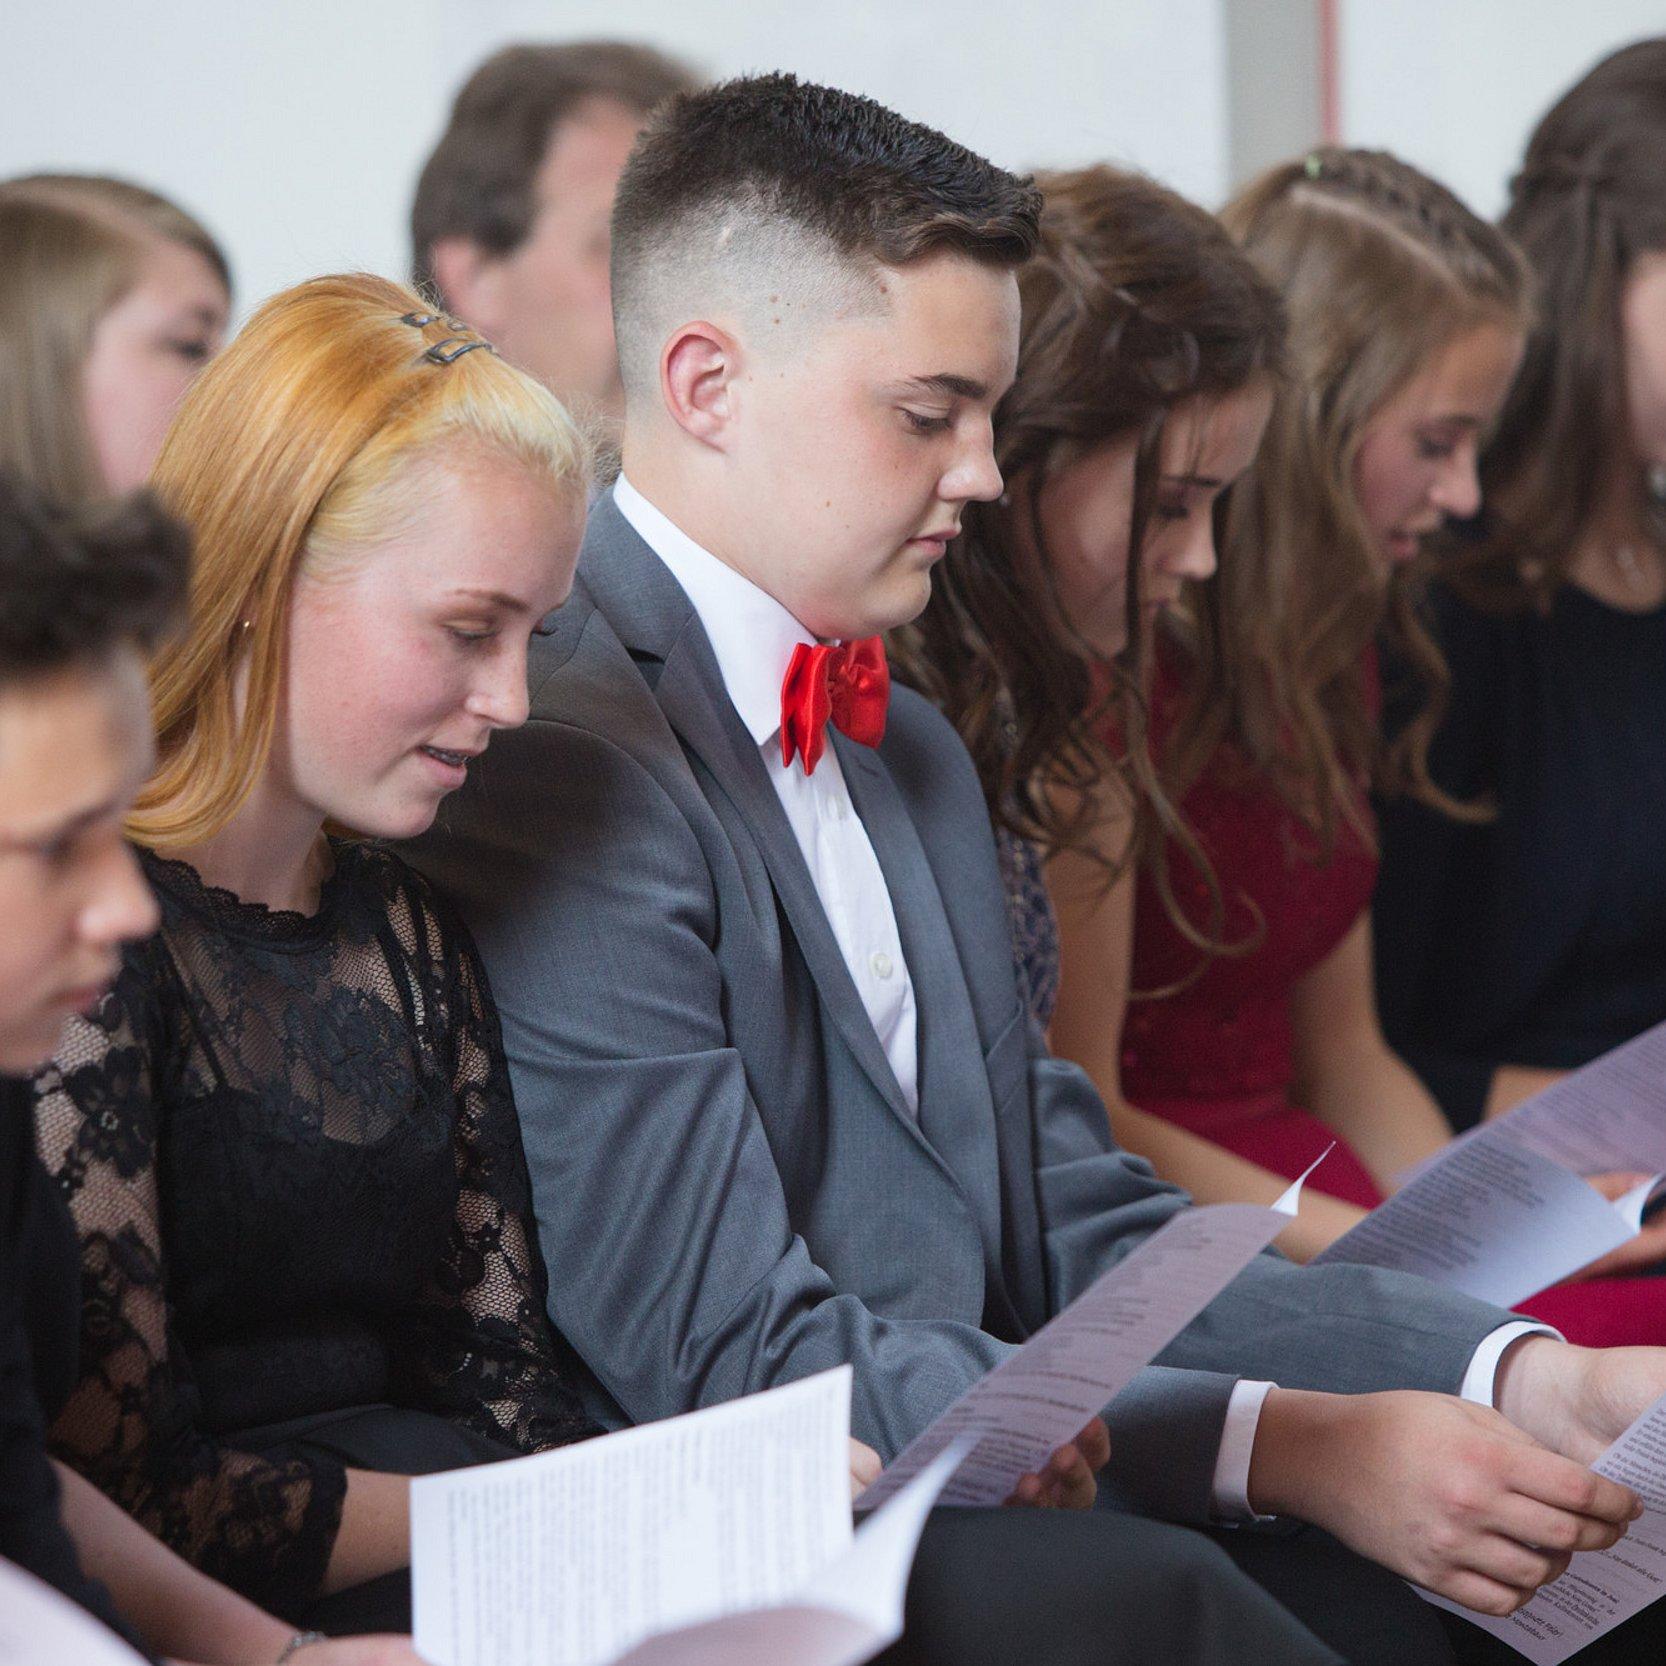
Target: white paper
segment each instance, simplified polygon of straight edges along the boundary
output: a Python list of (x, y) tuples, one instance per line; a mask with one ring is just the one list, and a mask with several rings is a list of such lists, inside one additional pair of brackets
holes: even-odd
[(1315, 1264), (1351, 1262), (1402, 1270), (1503, 1307), (1511, 1307), (1628, 1241), (1637, 1229), (1624, 1213), (1580, 1178), (1535, 1151), (1479, 1137), (1457, 1144), (1315, 1258)]
[(1191, 1208), (1177, 1215), (1103, 1275), (996, 1368), (969, 1389), (903, 1451), (858, 1501), (858, 1510), (881, 1504), (925, 1469), (952, 1441), (971, 1435), (977, 1443), (942, 1491), (944, 1505), (988, 1506), (1003, 1503), (1023, 1475), (1041, 1471), (1055, 1449), (1071, 1440), (1286, 1226), (1294, 1215), (1304, 1174), (1273, 1207), (1236, 1203)]
[(1526, 1100), (1504, 1116), (1484, 1126), (1483, 1132), (1535, 1151), (1578, 1174), (1631, 1170), (1656, 1175), (1666, 1170), (1666, 1024), (1662, 1024), (1602, 1056)]
[(906, 1585), (925, 1518), (967, 1448), (953, 1446), (906, 1491), (851, 1535), (848, 1437), (851, 1370), (846, 1366), (765, 1393), (539, 1456), (419, 1479), (412, 1486), (413, 1592), (416, 1647), (435, 1666), (856, 1666), (901, 1637)]
[[(1410, 1272), (1507, 1308), (1575, 1273), (1637, 1234), (1644, 1211), (1666, 1188), (1666, 1025), (1661, 1025), (1560, 1080), (1493, 1121), (1472, 1130), (1407, 1173), (1399, 1190), (1314, 1260), (1378, 1265)], [(1652, 1177), (1610, 1203), (1578, 1176), (1615, 1171), (1640, 1171)]]
[(419, 1478), (412, 1485), (413, 1603), (417, 1648), (437, 1666), (593, 1666), (612, 1660), (653, 1633), (787, 1600), (850, 1544), (849, 1445), (850, 1368), (844, 1366), (762, 1394), (527, 1458)]
[(1666, 1398), (1662, 1396), (1591, 1466), (1598, 1472), (1635, 1490), (1645, 1502), (1645, 1511), (1613, 1549), (1577, 1554), (1562, 1577), (1540, 1589), (1528, 1603), (1511, 1616), (1499, 1618), (1474, 1613), (1442, 1598), (1421, 1592), (1433, 1603), (1457, 1613), (1507, 1643), (1538, 1666), (1556, 1666), (1666, 1593)]
[(859, 1527), (850, 1546), (789, 1602), (776, 1607), (740, 1613), (654, 1637), (627, 1654), (617, 1666), (859, 1666), (902, 1636), (906, 1588), (920, 1534), (945, 1482), (970, 1449), (970, 1440), (951, 1445), (912, 1483)]
[(0, 1666), (125, 1666), (143, 1666), (143, 1658), (104, 1625), (52, 1587), (0, 1557)]

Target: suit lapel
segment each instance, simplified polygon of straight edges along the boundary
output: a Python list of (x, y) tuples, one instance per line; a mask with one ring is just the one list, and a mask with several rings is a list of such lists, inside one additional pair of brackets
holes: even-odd
[(685, 746), (694, 753), (749, 827), (825, 1006), (849, 1050), (888, 1107), (919, 1137), (919, 1130), (844, 961), (796, 839), (769, 777), (760, 751), (735, 710), (693, 606), (673, 576), (619, 512), (610, 495), (595, 504), (580, 566), (585, 583), (621, 639), (642, 665), (661, 709)]

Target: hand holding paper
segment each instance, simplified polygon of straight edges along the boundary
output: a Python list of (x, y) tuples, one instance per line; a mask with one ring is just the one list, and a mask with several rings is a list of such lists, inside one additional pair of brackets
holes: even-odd
[[(1637, 1237), (1644, 1208), (1661, 1191), (1666, 1162), (1666, 1026), (1661, 1026), (1562, 1079), (1506, 1115), (1467, 1134), (1410, 1173), (1400, 1190), (1316, 1258), (1316, 1263), (1343, 1261), (1397, 1268), (1507, 1308), (1617, 1251)], [(1644, 1178), (1612, 1203), (1585, 1177), (1604, 1171), (1630, 1171)]]
[(1187, 1209), (1122, 1259), (982, 1380), (975, 1384), (895, 1459), (877, 1483), (857, 1503), (869, 1509), (885, 1501), (924, 1469), (952, 1440), (975, 1436), (974, 1449), (943, 1490), (944, 1504), (993, 1506), (1007, 1500), (1022, 1476), (1043, 1469), (1054, 1450), (1074, 1436), (1268, 1244), (1296, 1212), (1302, 1181), (1298, 1180), (1272, 1207), (1234, 1203)]
[(1576, 1554), (1561, 1577), (1538, 1591), (1527, 1604), (1505, 1618), (1478, 1614), (1431, 1597), (1514, 1647), (1537, 1666), (1556, 1666), (1666, 1593), (1666, 1400), (1666, 1396), (1646, 1410), (1593, 1466), (1598, 1474), (1632, 1489), (1643, 1498), (1643, 1513), (1614, 1547)]

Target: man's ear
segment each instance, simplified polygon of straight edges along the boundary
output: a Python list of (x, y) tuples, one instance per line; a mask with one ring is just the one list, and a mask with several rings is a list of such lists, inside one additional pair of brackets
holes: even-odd
[(454, 236), (437, 239), (431, 247), (429, 264), (448, 311), (488, 338), (498, 332), (502, 322), (501, 261), (481, 245), (466, 237)]
[(703, 320), (681, 325), (662, 349), (660, 372), (662, 399), (672, 420), (692, 437), (719, 450), (726, 450), (736, 413), (736, 386), (741, 366), (741, 349), (733, 335)]

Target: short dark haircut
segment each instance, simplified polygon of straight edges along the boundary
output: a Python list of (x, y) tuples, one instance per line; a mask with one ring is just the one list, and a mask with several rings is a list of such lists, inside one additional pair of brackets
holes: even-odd
[(411, 211), (412, 280), (441, 299), (432, 268), (432, 247), (443, 237), (462, 237), (495, 254), (509, 254), (527, 238), (535, 214), (534, 181), (556, 129), (587, 101), (603, 99), (645, 116), (664, 99), (697, 86), (697, 77), (685, 66), (648, 46), (618, 41), (585, 41), (563, 44), (522, 44), (505, 47), (481, 64), (457, 94), (446, 129), (422, 171)]
[(0, 685), (97, 658), (128, 642), (149, 651), (178, 621), (185, 605), (192, 545), (187, 530), (145, 492), (91, 507), (66, 508), (0, 473)]
[(737, 229), (766, 240), (795, 239), (848, 266), (902, 266), (945, 251), (995, 267), (1018, 267), (1036, 245), (1042, 196), (1031, 180), (1007, 172), (936, 131), (851, 92), (808, 83), (785, 73), (741, 78), (671, 99), (654, 112), (623, 173), (615, 201), (612, 231), (612, 292), (622, 368), (630, 387), (633, 357), (643, 356), (642, 334), (656, 284), (703, 255), (743, 244)]

